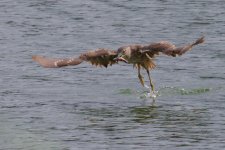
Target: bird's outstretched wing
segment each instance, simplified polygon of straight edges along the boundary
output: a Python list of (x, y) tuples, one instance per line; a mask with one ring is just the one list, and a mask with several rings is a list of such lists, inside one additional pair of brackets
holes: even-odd
[(106, 49), (98, 49), (96, 50), (92, 50), (82, 54), (78, 57), (64, 58), (49, 58), (42, 56), (36, 55), (32, 56), (32, 59), (37, 62), (42, 66), (48, 68), (55, 68), (67, 66), (72, 65), (77, 65), (83, 62), (84, 61), (90, 62), (92, 65), (108, 67), (106, 66), (111, 65), (117, 63), (117, 62), (114, 58), (118, 57), (117, 56), (117, 52), (112, 50)]
[(153, 55), (159, 55), (157, 54), (162, 53), (166, 55), (176, 57), (177, 55), (179, 56), (192, 49), (193, 46), (200, 44), (204, 42), (204, 36), (202, 36), (202, 37), (198, 39), (194, 42), (181, 47), (177, 47), (173, 44), (167, 41), (162, 41), (157, 43), (153, 43), (149, 45), (145, 46), (142, 47), (141, 52), (143, 53), (147, 53), (151, 58), (155, 56)]
[(70, 58), (48, 58), (43, 56), (35, 55), (31, 57), (33, 58), (32, 59), (38, 63), (43, 67), (48, 68), (55, 68), (67, 66), (72, 65), (77, 65), (83, 62), (83, 60), (78, 57)]

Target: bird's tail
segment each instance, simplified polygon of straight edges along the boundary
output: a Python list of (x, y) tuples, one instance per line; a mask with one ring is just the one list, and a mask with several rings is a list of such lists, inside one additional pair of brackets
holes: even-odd
[(61, 59), (57, 58), (47, 58), (43, 56), (35, 55), (31, 57), (33, 58), (32, 59), (38, 63), (43, 67), (48, 68), (55, 68), (67, 66), (72, 65), (77, 65), (83, 62), (83, 61), (80, 57), (74, 58), (65, 58)]

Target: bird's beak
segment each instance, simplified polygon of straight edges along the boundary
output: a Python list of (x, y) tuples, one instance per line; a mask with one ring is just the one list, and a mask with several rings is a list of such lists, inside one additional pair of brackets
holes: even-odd
[(122, 57), (120, 57), (118, 58), (117, 56), (116, 60), (118, 61), (122, 61), (126, 63), (128, 63), (128, 61)]
[(113, 60), (118, 61), (122, 61), (126, 63), (128, 63), (128, 61), (122, 57), (125, 56), (123, 54), (119, 54), (118, 57), (117, 57)]

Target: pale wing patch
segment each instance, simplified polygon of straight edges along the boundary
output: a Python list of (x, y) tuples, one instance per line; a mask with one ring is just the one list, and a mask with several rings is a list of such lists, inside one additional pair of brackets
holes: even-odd
[(32, 59), (37, 62), (42, 66), (48, 68), (54, 68), (66, 66), (71, 65), (77, 65), (81, 63), (82, 63), (83, 60), (79, 58), (70, 58), (60, 59), (52, 58), (48, 58), (41, 56), (32, 56)]

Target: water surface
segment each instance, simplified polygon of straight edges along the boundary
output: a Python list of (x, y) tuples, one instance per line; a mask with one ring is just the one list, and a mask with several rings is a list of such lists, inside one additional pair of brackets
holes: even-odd
[[(222, 149), (225, 145), (225, 117), (224, 113), (225, 107), (225, 50), (225, 25), (224, 10), (225, 2), (221, 0), (182, 1), (176, 0), (155, 0), (151, 1), (119, 0), (112, 1), (100, 0), (79, 0), (75, 1), (69, 0), (20, 0), (16, 1), (10, 0), (1, 0), (0, 5), (0, 75), (0, 150), (36, 149), (40, 150), (47, 149), (61, 150), (92, 149), (165, 149), (169, 150), (180, 149)], [(86, 63), (77, 66), (58, 69), (43, 69), (31, 60), (31, 55), (38, 54), (55, 57), (64, 57), (77, 55), (88, 50), (102, 47), (116, 49), (121, 46), (133, 43), (147, 43), (162, 40), (169, 40), (178, 45), (193, 41), (202, 35), (206, 35), (206, 43), (195, 48), (184, 56), (176, 58), (164, 57), (156, 58), (157, 68), (151, 72), (156, 88), (160, 95), (156, 100), (156, 104), (151, 107), (151, 99), (145, 97), (146, 89), (141, 87), (137, 77), (137, 71), (131, 66), (122, 63), (106, 69), (93, 67)]]

